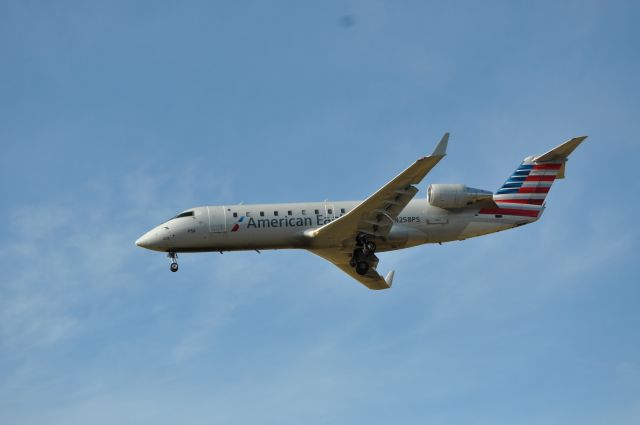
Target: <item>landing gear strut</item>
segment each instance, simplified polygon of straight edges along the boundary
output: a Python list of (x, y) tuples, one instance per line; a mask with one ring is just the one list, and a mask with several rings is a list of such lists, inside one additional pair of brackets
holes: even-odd
[(376, 246), (375, 242), (368, 240), (363, 241), (363, 246), (362, 250), (365, 255), (372, 255), (374, 254), (376, 250)]
[(169, 257), (171, 261), (170, 268), (171, 272), (177, 272), (179, 268), (177, 261), (177, 253), (173, 252), (169, 252), (167, 255), (168, 259)]
[(356, 239), (356, 245), (360, 247), (362, 252), (365, 256), (373, 255), (376, 250), (376, 243), (369, 239), (367, 235), (361, 234)]

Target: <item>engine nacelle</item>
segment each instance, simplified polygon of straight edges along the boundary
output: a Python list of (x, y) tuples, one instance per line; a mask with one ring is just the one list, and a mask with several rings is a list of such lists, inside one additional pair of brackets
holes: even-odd
[(470, 206), (477, 202), (493, 198), (493, 193), (489, 191), (468, 187), (462, 184), (431, 184), (428, 188), (428, 201), (430, 205), (445, 209), (451, 209), (462, 208)]

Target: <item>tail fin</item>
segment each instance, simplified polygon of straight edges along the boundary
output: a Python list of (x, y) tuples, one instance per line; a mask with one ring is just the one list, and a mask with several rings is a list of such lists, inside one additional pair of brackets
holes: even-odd
[(568, 157), (573, 151), (587, 136), (572, 139), (542, 155), (527, 157), (496, 193), (493, 198), (499, 208), (484, 209), (479, 213), (509, 215), (527, 217), (538, 219), (544, 207), (544, 201), (554, 181), (560, 178), (564, 178), (565, 166)]

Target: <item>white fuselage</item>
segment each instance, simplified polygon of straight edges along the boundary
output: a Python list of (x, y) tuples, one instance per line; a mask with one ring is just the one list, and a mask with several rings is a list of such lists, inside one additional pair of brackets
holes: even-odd
[[(309, 203), (265, 204), (197, 207), (189, 210), (147, 232), (135, 244), (146, 248), (166, 252), (194, 252), (278, 249), (295, 249), (328, 248), (317, 244), (314, 239), (307, 236), (309, 230), (316, 229), (342, 216), (358, 205), (360, 201), (325, 202)], [(469, 238), (508, 229), (535, 221), (537, 218), (479, 214), (479, 208), (443, 209), (429, 205), (427, 199), (416, 199), (409, 202), (396, 219), (388, 237), (378, 243), (378, 251), (394, 250), (426, 243), (438, 243)]]
[(446, 154), (449, 134), (445, 133), (431, 154), (420, 158), (363, 201), (211, 206), (198, 207), (182, 212), (172, 219), (149, 231), (136, 241), (136, 245), (149, 249), (165, 252), (171, 260), (170, 271), (178, 272), (177, 253), (192, 252), (282, 249), (304, 249), (330, 262), (363, 285), (374, 291), (391, 288), (395, 271), (391, 270), (384, 276), (379, 273), (377, 252), (400, 249), (427, 243), (439, 243), (470, 238), (500, 231), (530, 223), (539, 219), (545, 207), (545, 200), (552, 184), (558, 178), (564, 178), (566, 158), (586, 137), (573, 138), (542, 155), (526, 157), (496, 192), (473, 188), (462, 184), (430, 184), (427, 189), (427, 198), (415, 199), (419, 184)]

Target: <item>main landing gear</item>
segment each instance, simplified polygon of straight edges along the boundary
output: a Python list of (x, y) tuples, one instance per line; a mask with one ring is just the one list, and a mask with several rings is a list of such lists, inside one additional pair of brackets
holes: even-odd
[(352, 256), (350, 263), (351, 266), (355, 268), (356, 272), (360, 275), (365, 275), (371, 267), (375, 267), (378, 262), (378, 258), (374, 255), (376, 250), (376, 246), (375, 242), (363, 236), (359, 236), (355, 239), (357, 244)]
[(366, 255), (372, 255), (374, 254), (376, 250), (376, 246), (375, 242), (367, 240), (366, 239), (363, 243), (362, 252)]
[(355, 268), (357, 273), (360, 275), (365, 275), (368, 271), (370, 267), (368, 263), (365, 261), (357, 261), (356, 264)]
[(169, 252), (167, 255), (168, 259), (169, 257), (171, 261), (170, 268), (171, 272), (177, 272), (179, 268), (177, 261), (177, 253), (173, 252)]

